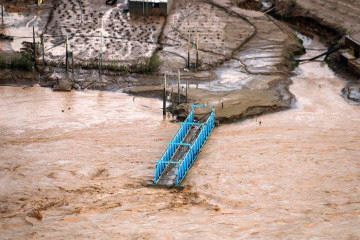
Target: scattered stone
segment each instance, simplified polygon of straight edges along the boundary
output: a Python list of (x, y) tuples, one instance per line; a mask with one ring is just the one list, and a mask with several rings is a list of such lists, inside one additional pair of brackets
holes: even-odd
[(81, 90), (81, 86), (77, 83), (76, 82), (73, 86), (73, 88), (77, 90)]
[(355, 85), (349, 86), (343, 88), (342, 92), (345, 97), (350, 100), (356, 102), (360, 103), (360, 84)]
[(53, 88), (54, 91), (71, 91), (71, 90), (73, 86), (73, 82), (69, 79), (63, 78), (65, 79), (58, 79), (57, 83)]

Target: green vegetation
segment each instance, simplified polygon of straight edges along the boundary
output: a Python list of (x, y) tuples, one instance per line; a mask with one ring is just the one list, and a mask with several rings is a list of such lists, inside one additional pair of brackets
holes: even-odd
[(160, 57), (156, 54), (155, 54), (150, 58), (148, 59), (144, 62), (137, 65), (134, 65), (130, 68), (132, 73), (152, 73), (156, 72), (159, 68), (161, 64), (161, 62)]
[[(128, 65), (124, 65), (123, 62), (119, 61), (111, 61), (103, 62), (102, 69), (102, 70), (106, 70), (118, 72), (126, 74), (129, 73), (137, 73), (144, 74), (153, 73), (157, 71), (158, 71), (159, 67), (160, 67), (161, 63), (160, 57), (156, 54), (155, 53), (152, 57), (142, 62), (136, 64)], [(85, 69), (99, 69), (99, 65), (98, 61), (93, 60), (85, 63), (81, 63), (80, 66)], [(78, 67), (78, 64), (77, 66), (74, 67)]]
[(32, 70), (33, 64), (33, 62), (31, 57), (29, 54), (22, 52), (23, 53), (18, 53), (11, 55), (3, 56), (5, 55), (0, 55), (0, 68), (3, 69), (7, 68), (17, 70), (23, 70), (28, 71)]
[[(102, 66), (102, 70), (114, 71), (123, 74), (135, 73), (144, 74), (148, 74), (156, 72), (159, 68), (161, 64), (160, 58), (156, 53), (150, 58), (142, 61), (138, 63), (134, 63), (129, 65), (124, 64), (124, 62), (115, 60), (111, 61), (107, 61), (103, 62)], [(24, 52), (21, 53), (21, 57), (9, 59), (8, 56), (6, 59), (0, 55), (0, 68), (6, 68), (17, 69), (30, 70), (32, 67), (32, 59), (30, 54)], [(99, 69), (99, 59), (93, 59), (88, 61), (78, 61), (74, 63), (74, 69), (80, 68), (85, 69), (92, 70)], [(47, 61), (47, 65), (52, 66), (61, 67), (65, 68), (65, 63), (59, 63), (55, 61)], [(72, 65), (70, 62), (69, 69), (71, 69)]]

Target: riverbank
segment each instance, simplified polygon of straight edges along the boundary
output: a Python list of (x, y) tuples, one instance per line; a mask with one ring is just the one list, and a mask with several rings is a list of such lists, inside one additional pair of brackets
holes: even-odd
[[(315, 35), (320, 36), (321, 41), (325, 43), (327, 47), (344, 45), (344, 37), (347, 35), (359, 42), (360, 40), (360, 19), (358, 13), (360, 9), (360, 3), (355, 1), (348, 0), (336, 1), (331, 0), (327, 1), (322, 0), (310, 1), (306, 0), (302, 1), (280, 0), (274, 0), (274, 9), (269, 13), (278, 19), (288, 22), (293, 28), (302, 33), (310, 35)], [(343, 77), (347, 81), (347, 85), (341, 91), (343, 95), (348, 101), (356, 103), (360, 101), (359, 95), (360, 91), (360, 74), (359, 76), (360, 68), (357, 64), (345, 64), (341, 55), (341, 50), (331, 55), (326, 61), (332, 69)]]
[[(131, 43), (142, 39), (137, 30), (128, 40), (122, 51), (131, 51), (132, 61), (140, 62), (138, 58), (153, 52), (155, 43), (159, 45), (156, 51), (161, 61), (158, 72), (146, 74), (138, 74), (110, 71), (105, 68), (100, 71), (96, 69), (84, 69), (79, 67), (80, 59), (87, 61), (96, 57), (96, 38), (91, 39), (87, 36), (94, 31), (99, 34), (102, 30), (98, 25), (90, 26), (87, 21), (92, 12), (91, 3), (84, 4), (66, 1), (55, 5), (51, 13), (47, 13), (43, 18), (50, 15), (46, 24), (45, 33), (52, 35), (70, 34), (69, 47), (74, 50), (75, 61), (74, 70), (70, 64), (69, 74), (65, 72), (61, 65), (64, 58), (64, 45), (58, 36), (55, 40), (46, 35), (45, 44), (46, 52), (44, 58), (45, 62), (52, 63), (57, 62), (57, 67), (42, 67), (42, 58), (38, 63), (39, 74), (34, 74), (35, 78), (31, 83), (36, 82), (42, 86), (52, 87), (58, 90), (82, 89), (115, 90), (124, 89), (129, 93), (138, 92), (138, 89), (151, 89), (146, 95), (161, 97), (157, 90), (162, 84), (163, 74), (167, 73), (169, 83), (176, 85), (178, 71), (180, 69), (183, 83), (187, 81), (192, 86), (199, 86), (199, 90), (193, 88), (189, 90), (191, 102), (209, 103), (218, 109), (220, 121), (232, 121), (267, 112), (282, 110), (290, 107), (293, 96), (288, 92), (289, 78), (295, 65), (293, 56), (302, 52), (302, 46), (292, 30), (285, 25), (262, 13), (237, 8), (227, 1), (212, 1), (207, 3), (198, 1), (178, 1), (165, 22), (156, 23), (155, 29), (145, 30), (153, 32), (146, 41), (142, 42), (140, 47), (148, 50), (141, 52), (133, 52)], [(104, 35), (110, 43), (105, 43), (104, 62), (111, 61), (118, 56), (112, 50), (115, 41), (121, 45), (124, 41), (123, 36), (116, 36), (120, 39), (112, 40), (111, 27), (113, 18), (126, 28), (133, 27), (138, 29), (137, 24), (141, 19), (132, 19), (127, 16), (117, 14), (123, 7), (122, 3), (113, 7), (101, 6), (100, 10), (107, 12), (94, 20), (104, 22)], [(197, 71), (184, 69), (189, 39), (192, 44), (200, 41)], [(71, 11), (79, 12), (83, 11), (83, 27), (77, 29), (73, 16), (68, 16)], [(4, 86), (11, 84), (11, 75), (2, 73)], [(191, 67), (195, 60), (196, 51), (192, 47), (190, 51)], [(177, 107), (174, 112), (184, 112), (189, 106), (185, 104)], [(193, 27), (203, 23), (201, 32), (196, 33)], [(188, 37), (189, 28), (193, 29), (190, 40)], [(209, 19), (209, 14), (216, 16), (216, 20)], [(124, 61), (129, 54), (120, 54)], [(41, 33), (41, 26), (36, 31), (37, 35)], [(23, 25), (30, 26), (29, 22), (24, 21)], [(150, 22), (158, 22), (151, 17)], [(19, 80), (13, 79), (15, 86)], [(58, 28), (59, 21), (64, 24)], [(82, 40), (90, 42), (84, 45)], [(201, 9), (194, 12), (190, 9)], [(13, 25), (15, 29), (21, 26)], [(79, 43), (83, 47), (76, 47)], [(89, 47), (88, 51), (82, 48)], [(165, 25), (159, 30), (161, 24)], [(82, 33), (89, 31), (88, 35)], [(220, 105), (226, 107), (220, 109)]]
[[(295, 99), (288, 89), (291, 83), (289, 79), (296, 64), (295, 57), (305, 51), (294, 31), (286, 24), (266, 14), (237, 7), (231, 1), (218, 0), (207, 3), (178, 1), (172, 13), (164, 22), (160, 34), (159, 26), (155, 28), (156, 34), (149, 36), (152, 42), (157, 42), (161, 48), (155, 51), (161, 60), (158, 73), (141, 74), (105, 69), (83, 69), (77, 65), (67, 73), (60, 67), (42, 67), (39, 62), (38, 71), (31, 74), (25, 71), (23, 78), (18, 70), (13, 75), (4, 70), (0, 82), (4, 85), (24, 84), (27, 80), (29, 85), (38, 84), (58, 90), (78, 90), (91, 89), (111, 91), (121, 90), (134, 95), (162, 98), (162, 90), (163, 74), (167, 73), (168, 83), (168, 99), (177, 99), (177, 70), (181, 71), (182, 87), (189, 83), (188, 98), (189, 103), (174, 104), (167, 109), (173, 113), (182, 116), (187, 113), (192, 103), (207, 103), (216, 109), (220, 122), (231, 122), (290, 108)], [(275, 2), (276, 18), (289, 22), (290, 26), (312, 37), (319, 33), (322, 40), (326, 39), (325, 43), (330, 44), (338, 41), (342, 31), (325, 26), (326, 22), (319, 22), (315, 19), (301, 15), (307, 13), (299, 6), (291, 6), (290, 2)], [(199, 51), (199, 64), (197, 72), (184, 69), (188, 44), (188, 28), (196, 24), (199, 19), (208, 19), (206, 9), (216, 16), (220, 29), (215, 31), (213, 27), (216, 23), (209, 20), (204, 25), (202, 34), (206, 31), (214, 34), (197, 39), (202, 42)], [(75, 35), (76, 26), (69, 21), (59, 29), (55, 27), (59, 19), (68, 19), (69, 10), (57, 10), (64, 5), (68, 5), (66, 1), (53, 7), (56, 15), (46, 12), (37, 26), (39, 32), (44, 25), (47, 31), (50, 25), (61, 35), (68, 31)], [(329, 58), (330, 66), (336, 67), (337, 72), (346, 72), (345, 78), (350, 82), (342, 91), (344, 98), (357, 101), (360, 90), (356, 75), (351, 75), (336, 63), (337, 56)], [(134, 22), (126, 16), (117, 16), (117, 12), (124, 7), (120, 4), (114, 7), (102, 6), (107, 15), (101, 15), (99, 19), (107, 25), (114, 24), (109, 21), (115, 17), (123, 24), (135, 27), (139, 19)], [(53, 61), (52, 57), (56, 52), (58, 61), (64, 58), (61, 44), (55, 46), (45, 57), (45, 61)], [(83, 8), (85, 19), (91, 12), (87, 13), (87, 9), (91, 9), (91, 3), (84, 5), (72, 2), (75, 13)], [(85, 35), (80, 34), (78, 37), (71, 39), (72, 44), (81, 44), (80, 38), (90, 41)], [(93, 30), (98, 32), (102, 29), (84, 23), (85, 27), (79, 31)], [(154, 47), (145, 41), (142, 46), (148, 50)], [(194, 59), (195, 51), (190, 49), (190, 59)], [(106, 34), (109, 38), (111, 29), (105, 26)], [(185, 90), (181, 89), (181, 99), (185, 99)], [(235, 25), (242, 30), (231, 32)], [(115, 43), (111, 43), (106, 51), (110, 51)], [(136, 33), (131, 41), (138, 41)], [(93, 53), (96, 41), (90, 47)], [(49, 37), (47, 45), (54, 43)], [(191, 11), (191, 9), (203, 9), (204, 11)], [(109, 59), (116, 57), (105, 53)], [(28, 17), (30, 22), (34, 22), (34, 18)], [(84, 55), (91, 58), (87, 50)], [(21, 26), (13, 25), (13, 30)], [(29, 27), (29, 22), (22, 22)], [(192, 23), (189, 27), (186, 22)], [(232, 44), (228, 43), (236, 39)]]

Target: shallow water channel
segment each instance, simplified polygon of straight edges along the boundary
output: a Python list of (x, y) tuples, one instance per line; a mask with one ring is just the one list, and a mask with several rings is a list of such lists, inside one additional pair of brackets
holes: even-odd
[[(185, 191), (148, 188), (144, 183), (152, 177), (155, 161), (160, 158), (167, 144), (178, 129), (178, 124), (162, 118), (161, 102), (157, 100), (130, 96), (119, 92), (102, 92), (94, 91), (59, 93), (43, 88), (0, 87), (0, 230), (2, 239), (73, 239), (86, 238), (101, 239), (120, 238), (161, 239), (218, 238), (237, 239), (356, 239), (360, 237), (360, 200), (359, 196), (360, 176), (360, 112), (359, 107), (348, 104), (340, 95), (340, 90), (346, 83), (321, 62), (302, 63), (297, 69), (290, 90), (298, 99), (292, 109), (218, 127), (210, 138), (184, 183)], [(308, 48), (323, 48), (315, 41), (310, 41)], [(309, 50), (304, 59), (319, 50)]]

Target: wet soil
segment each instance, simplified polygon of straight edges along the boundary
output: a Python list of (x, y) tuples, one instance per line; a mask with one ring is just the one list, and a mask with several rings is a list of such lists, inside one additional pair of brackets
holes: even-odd
[(350, 34), (356, 37), (360, 29), (360, 19), (359, 14), (360, 8), (360, 4), (358, 1), (348, 0), (343, 0), (339, 1), (333, 0), (304, 0), (300, 1), (282, 0), (276, 0), (275, 3), (278, 13), (283, 16), (296, 17), (303, 17), (315, 20), (315, 22), (332, 29), (338, 32)]
[[(262, 13), (244, 10), (235, 6), (229, 1), (212, 1), (208, 3), (197, 1), (186, 2), (178, 1), (174, 8), (173, 14), (168, 17), (160, 42), (164, 47), (158, 52), (163, 59), (163, 64), (158, 75), (123, 75), (107, 71), (103, 72), (104, 76), (98, 74), (96, 70), (90, 70), (74, 69), (74, 73), (66, 74), (59, 68), (44, 68), (41, 75), (37, 80), (41, 86), (47, 86), (67, 90), (72, 87), (79, 90), (84, 89), (116, 90), (126, 88), (129, 93), (139, 93), (138, 89), (150, 89), (150, 93), (142, 94), (154, 96), (154, 90), (148, 87), (158, 88), (162, 80), (161, 71), (167, 72), (169, 81), (176, 84), (177, 69), (184, 65), (188, 46), (188, 30), (193, 29), (191, 42), (195, 42), (194, 36), (201, 35), (197, 41), (201, 42), (199, 49), (199, 56), (202, 67), (198, 68), (209, 71), (189, 72), (182, 72), (182, 80), (198, 85), (200, 90), (190, 89), (188, 98), (193, 102), (204, 102), (212, 105), (219, 110), (219, 118), (223, 121), (231, 121), (271, 111), (279, 110), (290, 107), (293, 96), (289, 92), (287, 88), (290, 83), (289, 78), (290, 73), (294, 66), (292, 57), (297, 53), (301, 52), (302, 46), (292, 30), (285, 25)], [(56, 13), (50, 14), (49, 22), (46, 26), (47, 31), (60, 31), (59, 35), (64, 35), (69, 30), (71, 34), (76, 30), (76, 26), (68, 15), (73, 11), (77, 12), (83, 6), (85, 13), (91, 6), (90, 2), (86, 6), (80, 3), (65, 1), (55, 8)], [(103, 16), (106, 30), (112, 19), (120, 19), (125, 25), (130, 23), (122, 16)], [(193, 27), (202, 22), (202, 31), (196, 32)], [(56, 27), (62, 17), (67, 19), (61, 28)], [(111, 14), (117, 11), (119, 6), (105, 10)], [(178, 108), (177, 112), (183, 112), (189, 105), (183, 105)], [(78, 31), (85, 31), (91, 26), (86, 25)], [(178, 53), (173, 55), (161, 54), (169, 51)], [(98, 24), (90, 29), (99, 32)], [(220, 102), (224, 102), (225, 109), (219, 107)], [(215, 15), (217, 19), (209, 18), (208, 14)], [(56, 55), (56, 49), (49, 52)], [(59, 9), (63, 5), (67, 7), (63, 10)], [(191, 55), (193, 60), (194, 52), (192, 48)], [(181, 66), (177, 64), (180, 58)], [(192, 12), (191, 9), (200, 9)], [(9, 83), (7, 78), (5, 84)], [(211, 81), (209, 85), (205, 83)]]
[[(237, 50), (229, 56), (223, 55), (228, 58), (220, 67), (215, 68), (215, 76), (210, 83), (197, 83), (197, 88), (191, 88), (188, 92), (188, 98), (190, 103), (205, 103), (217, 109), (217, 117), (220, 121), (225, 122), (234, 121), (268, 112), (282, 110), (290, 107), (294, 96), (286, 89), (290, 83), (289, 78), (290, 73), (294, 66), (293, 56), (302, 52), (303, 48), (295, 34), (289, 27), (271, 17), (259, 12), (249, 11), (234, 6), (231, 1), (211, 1), (210, 3), (213, 7), (221, 9), (223, 12), (232, 16), (236, 16), (243, 21), (239, 26), (245, 25), (249, 29), (251, 34), (245, 35), (242, 43)], [(136, 87), (126, 91), (132, 94), (138, 94), (146, 96), (161, 92), (158, 87)], [(190, 108), (189, 104), (181, 104), (175, 108), (174, 112), (179, 113), (187, 112)], [(173, 92), (173, 95), (177, 95), (177, 86), (172, 83), (167, 92)], [(183, 90), (181, 95), (186, 95)], [(169, 31), (165, 28), (164, 32)], [(171, 99), (175, 97), (170, 96)]]
[(6, 6), (6, 10), (9, 12), (19, 13), (20, 12), (28, 12), (29, 8), (29, 6), (35, 6), (35, 1), (31, 0), (18, 0), (16, 1), (6, 0), (1, 3)]
[[(341, 43), (345, 35), (348, 35), (357, 41), (360, 41), (360, 30), (359, 17), (360, 5), (358, 1), (345, 0), (339, 1), (326, 1), (322, 0), (310, 1), (301, 1), (275, 0), (275, 10), (271, 12), (272, 16), (287, 22), (295, 29), (303, 33), (310, 35), (316, 35), (321, 37), (321, 41), (328, 46), (332, 46)], [(342, 89), (342, 94), (346, 99), (355, 103), (359, 101), (358, 93), (360, 85), (359, 81), (360, 77), (360, 68), (357, 64), (349, 66), (342, 62), (339, 52), (336, 52), (327, 59), (330, 67), (344, 78), (348, 82), (346, 87)]]

